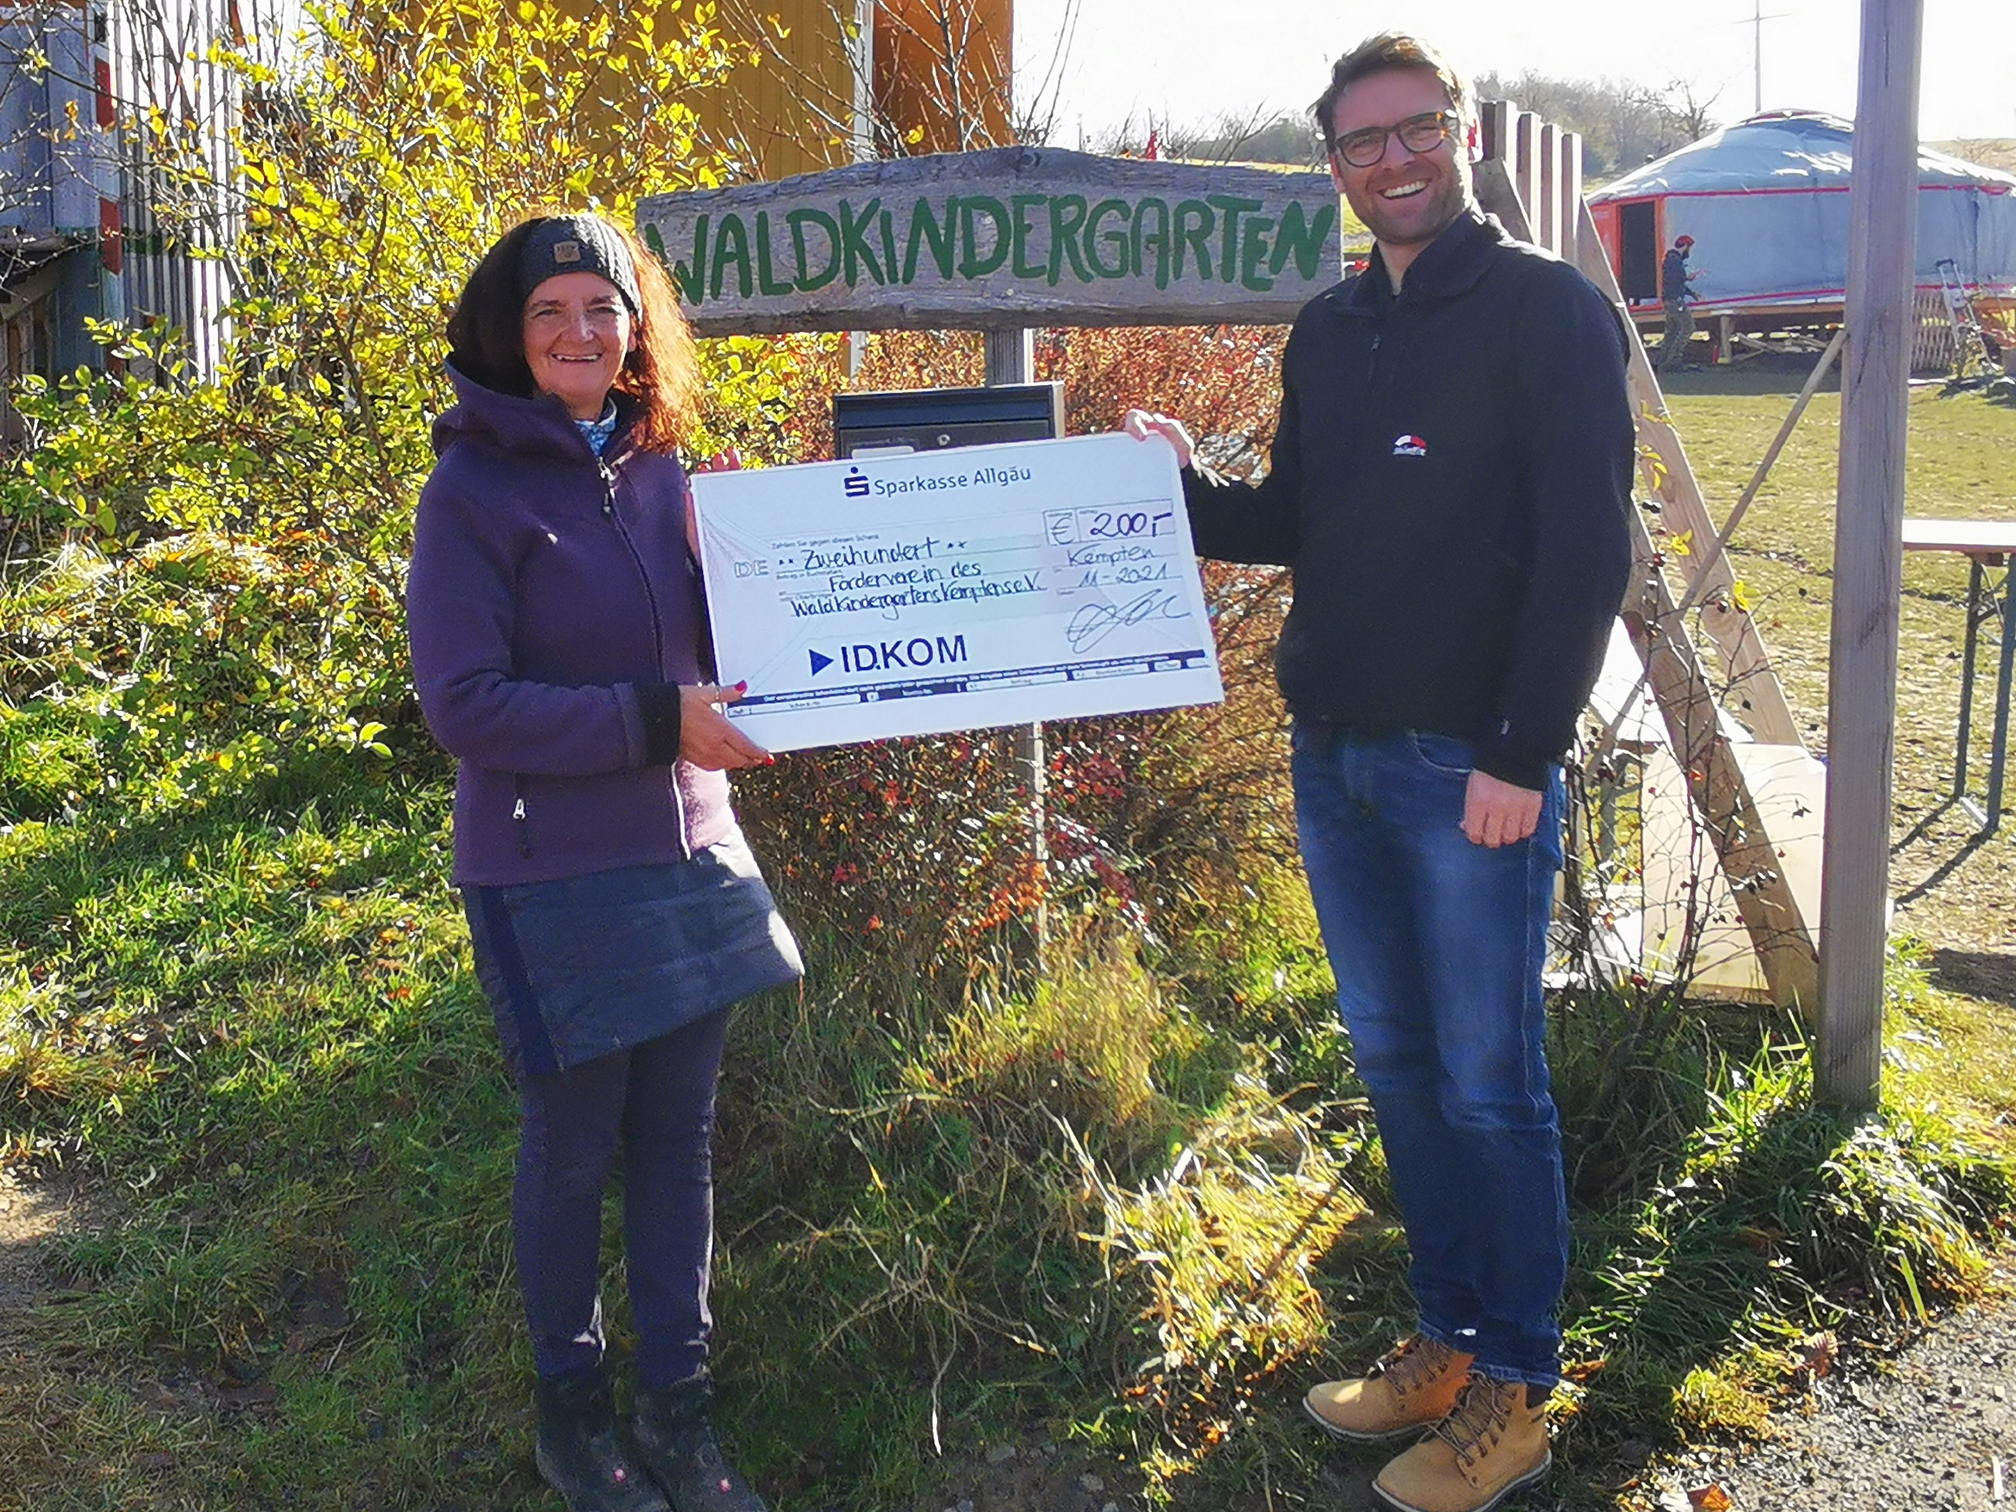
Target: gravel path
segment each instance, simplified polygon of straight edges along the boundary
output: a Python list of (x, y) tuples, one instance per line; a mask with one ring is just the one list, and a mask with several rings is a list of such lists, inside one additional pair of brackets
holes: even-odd
[[(2016, 1303), (2006, 1300), (1949, 1317), (1874, 1371), (1850, 1370), (1816, 1383), (1807, 1404), (1778, 1414), (1776, 1440), (1752, 1451), (1703, 1450), (1659, 1471), (1658, 1512), (1689, 1512), (1701, 1502), (1701, 1488), (1720, 1484), (1737, 1512), (2008, 1512), (2016, 1512)], [(2009, 1261), (2004, 1263), (2002, 1281), (2016, 1281)]]

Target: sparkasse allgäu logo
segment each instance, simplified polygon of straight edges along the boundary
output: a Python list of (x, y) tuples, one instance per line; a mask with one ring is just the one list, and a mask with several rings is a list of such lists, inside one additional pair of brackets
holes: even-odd
[(857, 468), (850, 468), (844, 479), (843, 487), (845, 495), (850, 498), (868, 497), (870, 491), (869, 479)]

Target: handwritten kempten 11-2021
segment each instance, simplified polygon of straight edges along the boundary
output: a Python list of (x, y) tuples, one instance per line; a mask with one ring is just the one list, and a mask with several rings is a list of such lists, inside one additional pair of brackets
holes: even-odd
[(775, 752), (910, 735), (1218, 702), (1224, 696), (1173, 453), (1164, 443), (1108, 435), (700, 475), (694, 479), (701, 554), (722, 682), (748, 681), (749, 693), (726, 712), (752, 739)]

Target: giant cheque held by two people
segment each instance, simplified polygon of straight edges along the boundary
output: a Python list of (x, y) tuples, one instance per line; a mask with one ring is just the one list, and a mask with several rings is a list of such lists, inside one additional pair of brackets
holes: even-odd
[(748, 693), (725, 711), (752, 739), (775, 752), (901, 736), (1219, 702), (1223, 690), (1173, 453), (1167, 446), (1113, 434), (698, 475), (694, 480), (702, 560), (722, 682), (748, 681)]

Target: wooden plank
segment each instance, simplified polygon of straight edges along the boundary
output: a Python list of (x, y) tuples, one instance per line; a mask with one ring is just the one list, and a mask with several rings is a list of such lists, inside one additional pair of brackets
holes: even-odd
[(1916, 517), (1902, 520), (1901, 545), (1904, 550), (1940, 550), (1986, 556), (2005, 556), (2016, 552), (2016, 522), (1987, 520)]
[[(1539, 118), (1530, 112), (1521, 111), (1514, 119), (1512, 137), (1512, 151), (1508, 158), (1514, 188), (1522, 207), (1537, 206), (1539, 199), (1539, 177), (1538, 154)], [(1538, 230), (1529, 208), (1527, 240), (1537, 240)]]
[(693, 90), (688, 97), (706, 140), (742, 158), (766, 178), (816, 171), (848, 162), (855, 152), (857, 75), (841, 13), (856, 14), (855, 0), (837, 8), (833, 0), (717, 0), (720, 33), (736, 42), (735, 61), (718, 88)]
[(1009, 0), (883, 0), (869, 6), (872, 43), (875, 106), (889, 139), (903, 142), (922, 153), (945, 153), (1013, 141), (1009, 81), (1012, 76), (1012, 7)]
[(1815, 1057), (1816, 1095), (1851, 1110), (1872, 1110), (1879, 1104), (1891, 827), (1909, 362), (1914, 329), (1912, 299), (1919, 170), (1916, 135), (1923, 0), (1863, 0), (1850, 221), (1842, 416), (1830, 645), (1828, 814), (1821, 923), (1821, 1016)]
[(1529, 218), (1534, 219), (1535, 243), (1558, 255), (1560, 251), (1562, 211), (1560, 172), (1560, 131), (1552, 122), (1542, 122), (1539, 129), (1536, 151), (1538, 171), (1537, 216), (1529, 208)]
[(702, 336), (816, 330), (1168, 324), (1283, 323), (1341, 277), (1338, 202), (1328, 175), (1101, 157), (1049, 148), (1020, 147), (874, 162), (779, 181), (650, 198), (637, 208), (638, 231), (679, 280), (693, 326)]
[(1583, 179), (1582, 138), (1578, 133), (1564, 132), (1560, 138), (1561, 161), (1560, 179), (1562, 211), (1559, 252), (1563, 259), (1579, 267), (1581, 260), (1581, 208), (1583, 200)]
[(1481, 102), (1479, 109), (1480, 154), (1483, 159), (1501, 159), (1507, 156), (1512, 130), (1512, 123), (1518, 107), (1512, 102), (1505, 100), (1488, 100)]

